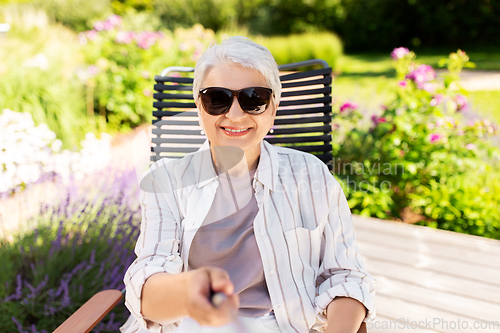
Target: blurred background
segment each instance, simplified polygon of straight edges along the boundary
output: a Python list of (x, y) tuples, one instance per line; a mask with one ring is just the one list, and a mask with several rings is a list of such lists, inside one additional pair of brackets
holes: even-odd
[[(500, 0), (252, 0), (0, 0), (0, 261), (4, 267), (0, 276), (0, 330), (10, 332), (50, 332), (94, 293), (105, 288), (123, 289), (122, 276), (135, 257), (133, 249), (140, 222), (137, 185), (130, 152), (125, 144), (152, 121), (154, 76), (167, 66), (192, 66), (210, 44), (232, 35), (245, 35), (269, 48), (279, 64), (318, 58), (325, 59), (334, 71), (332, 142), (335, 176), (343, 186), (353, 214), (418, 224), (500, 240), (500, 141), (498, 135), (500, 112)], [(116, 331), (128, 314), (122, 305), (107, 317), (94, 331)], [(352, 167), (347, 174), (343, 165)]]

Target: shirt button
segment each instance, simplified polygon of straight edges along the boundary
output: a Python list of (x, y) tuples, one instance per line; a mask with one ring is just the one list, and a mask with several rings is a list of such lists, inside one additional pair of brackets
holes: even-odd
[(276, 273), (276, 271), (274, 270), (270, 270), (270, 274), (273, 275), (277, 274)]

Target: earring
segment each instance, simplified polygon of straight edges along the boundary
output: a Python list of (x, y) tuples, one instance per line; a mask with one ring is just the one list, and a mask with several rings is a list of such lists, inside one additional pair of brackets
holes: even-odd
[(204, 135), (205, 133), (202, 129), (200, 132), (201, 135)]
[(269, 131), (269, 133), (274, 133), (274, 129), (272, 127)]

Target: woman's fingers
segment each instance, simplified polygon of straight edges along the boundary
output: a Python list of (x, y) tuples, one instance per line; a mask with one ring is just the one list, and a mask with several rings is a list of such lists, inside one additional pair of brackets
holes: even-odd
[(211, 287), (214, 292), (221, 292), (229, 296), (229, 295), (233, 294), (234, 290), (234, 286), (230, 279), (229, 274), (224, 270), (218, 268), (208, 267), (207, 270), (211, 283)]
[[(239, 307), (239, 299), (238, 295), (233, 294), (234, 290), (234, 286), (230, 280), (229, 276), (226, 271), (218, 268), (205, 267), (190, 272), (191, 274), (189, 285), (189, 315), (200, 324), (206, 326), (219, 326), (230, 323), (236, 315)], [(211, 291), (222, 293), (226, 295), (225, 299), (217, 306), (211, 303)]]

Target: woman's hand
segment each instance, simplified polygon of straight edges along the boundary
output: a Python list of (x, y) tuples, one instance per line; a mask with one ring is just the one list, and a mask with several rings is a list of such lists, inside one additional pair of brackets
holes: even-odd
[[(141, 298), (142, 310), (144, 317), (151, 321), (165, 324), (172, 323), (185, 317), (190, 316), (203, 326), (219, 326), (230, 323), (236, 315), (239, 307), (239, 297), (234, 294), (234, 287), (226, 271), (212, 267), (201, 267), (195, 270), (177, 274), (157, 273), (148, 278), (144, 284)], [(226, 300), (216, 308), (210, 301), (211, 291), (223, 293), (227, 296)]]
[[(188, 315), (195, 320), (201, 325), (206, 326), (221, 326), (229, 323), (236, 317), (239, 306), (239, 299), (238, 295), (234, 294), (234, 286), (225, 270), (213, 267), (202, 267), (186, 273), (186, 304)], [(212, 291), (215, 293), (224, 293), (227, 297), (223, 303), (216, 307), (211, 302)]]

